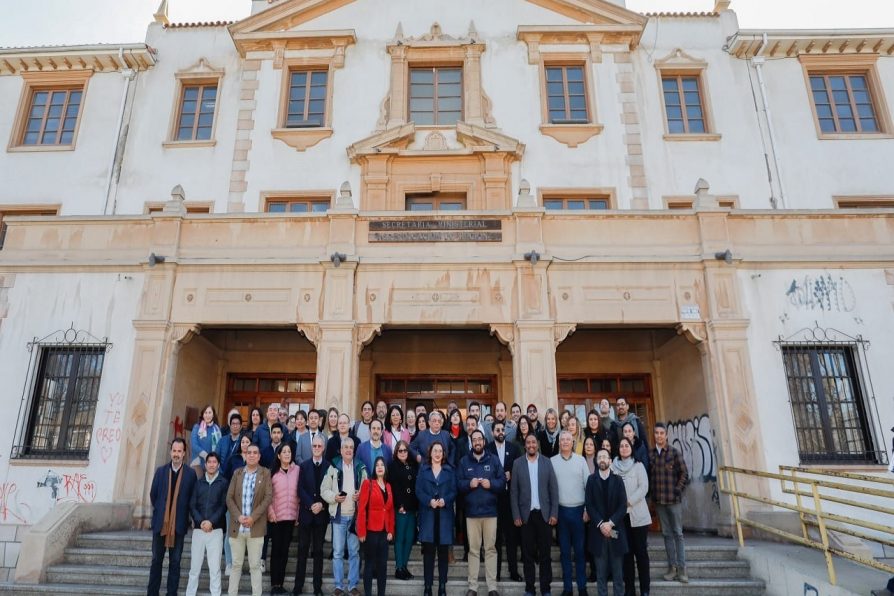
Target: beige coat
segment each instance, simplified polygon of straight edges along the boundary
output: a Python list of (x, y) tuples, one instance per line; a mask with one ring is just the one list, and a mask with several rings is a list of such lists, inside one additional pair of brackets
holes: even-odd
[[(257, 472), (251, 516), (254, 521), (250, 532), (251, 538), (262, 538), (266, 535), (267, 523), (267, 511), (273, 496), (270, 470), (259, 466)], [(237, 537), (240, 525), (238, 519), (242, 514), (242, 489), (246, 468), (242, 467), (235, 471), (231, 480), (227, 493), (227, 506), (230, 516), (228, 536), (233, 538)]]
[[(646, 526), (651, 524), (651, 518), (646, 500), (646, 495), (648, 492), (648, 477), (645, 468), (642, 463), (636, 462), (630, 472), (623, 474), (618, 474), (623, 480), (627, 496), (628, 504), (627, 513), (630, 515), (631, 527), (637, 527)], [(617, 473), (617, 470), (613, 467), (612, 471)]]

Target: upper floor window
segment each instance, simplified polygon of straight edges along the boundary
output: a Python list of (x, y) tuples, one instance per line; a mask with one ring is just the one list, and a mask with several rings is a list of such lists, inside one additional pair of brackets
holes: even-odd
[[(185, 206), (187, 214), (208, 214), (212, 213), (212, 203), (194, 203), (186, 202)], [(158, 213), (163, 213), (164, 209), (164, 203), (148, 203), (145, 208), (145, 213), (149, 214)]]
[(290, 128), (323, 127), (326, 122), (328, 75), (328, 70), (311, 70), (303, 69), (289, 71), (289, 86), (285, 127)]
[(431, 193), (408, 194), (406, 197), (406, 211), (453, 211), (466, 209), (466, 195), (461, 193), (431, 192)]
[(216, 81), (212, 83), (198, 84), (188, 84), (183, 86), (179, 106), (179, 112), (177, 120), (177, 126), (176, 141), (203, 141), (212, 139), (213, 133), (214, 116), (216, 110), (218, 85)]
[(853, 196), (849, 197), (835, 197), (834, 201), (837, 208), (848, 209), (874, 209), (885, 208), (887, 209), (894, 208), (894, 196)]
[(325, 213), (330, 207), (331, 199), (320, 197), (322, 198), (311, 198), (289, 199), (284, 198), (268, 199), (265, 206), (265, 211), (269, 213)]
[(545, 197), (543, 200), (543, 205), (546, 210), (602, 210), (610, 208), (610, 198), (595, 198), (577, 197), (571, 198)]
[(576, 124), (589, 122), (584, 65), (549, 65), (545, 66), (546, 84), (546, 91), (548, 106), (549, 122), (553, 124)]
[(434, 67), (418, 68), (414, 67), (409, 70), (410, 81), (409, 106), (410, 120), (419, 125), (435, 125), (452, 126), (462, 119), (463, 105), (462, 80), (462, 67)]
[(668, 134), (701, 134), (707, 132), (706, 120), (701, 87), (700, 76), (696, 74), (686, 75), (662, 75), (662, 87), (667, 129)]
[(78, 121), (83, 93), (83, 87), (64, 89), (36, 89), (32, 92), (28, 115), (22, 139), (22, 145), (72, 145)]
[(817, 120), (822, 133), (876, 133), (881, 132), (874, 105), (868, 76), (865, 72), (849, 73), (829, 73), (811, 72), (809, 76), (811, 93)]

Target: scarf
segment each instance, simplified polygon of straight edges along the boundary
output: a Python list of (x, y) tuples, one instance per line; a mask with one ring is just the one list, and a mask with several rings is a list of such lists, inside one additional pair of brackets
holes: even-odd
[(544, 427), (544, 431), (547, 438), (551, 446), (555, 445), (556, 440), (561, 429), (558, 425), (555, 431), (551, 433), (548, 428)]
[(175, 547), (177, 513), (176, 510), (176, 505), (179, 495), (182, 478), (185, 472), (184, 466), (181, 466), (172, 495), (171, 484), (173, 477), (173, 469), (169, 466), (168, 488), (165, 506), (165, 512), (162, 529), (160, 534), (165, 537), (165, 548), (171, 548)]
[(631, 473), (636, 462), (632, 456), (626, 460), (623, 460), (619, 457), (615, 457), (611, 465), (611, 471), (623, 477)]
[(203, 420), (201, 420), (198, 432), (199, 439), (205, 439), (210, 433), (211, 437), (211, 451), (216, 451), (218, 443), (221, 437), (221, 432), (219, 426), (213, 422), (210, 426)]

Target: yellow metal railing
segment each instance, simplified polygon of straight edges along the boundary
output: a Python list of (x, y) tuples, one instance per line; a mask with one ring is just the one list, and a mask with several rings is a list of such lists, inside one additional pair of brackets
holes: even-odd
[[(863, 565), (894, 574), (894, 567), (872, 558), (868, 558), (831, 546), (830, 532), (894, 547), (894, 526), (871, 521), (873, 516), (877, 518), (889, 516), (894, 520), (894, 507), (865, 502), (856, 498), (878, 497), (894, 504), (894, 479), (883, 477), (832, 471), (823, 471), (800, 467), (780, 466), (779, 473), (764, 472), (724, 466), (718, 470), (719, 491), (731, 497), (739, 543), (744, 546), (743, 526), (750, 527), (798, 544), (819, 550), (824, 553), (829, 579), (833, 585), (838, 583), (832, 557), (836, 555)], [(798, 535), (743, 516), (741, 499), (795, 512), (799, 515), (802, 532)], [(794, 496), (794, 503), (742, 491), (737, 488), (737, 475), (748, 478), (779, 481), (783, 494)], [(817, 527), (820, 541), (811, 536), (810, 527)], [(854, 510), (854, 515), (842, 514)], [(830, 506), (839, 512), (831, 513)]]

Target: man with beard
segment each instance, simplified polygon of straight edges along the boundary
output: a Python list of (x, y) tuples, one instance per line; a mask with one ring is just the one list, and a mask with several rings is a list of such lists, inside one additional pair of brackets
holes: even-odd
[(487, 441), (491, 443), (494, 439), (493, 434), (493, 425), (498, 421), (503, 422), (504, 428), (504, 436), (506, 441), (511, 443), (515, 437), (517, 429), (515, 422), (507, 419), (507, 412), (505, 402), (498, 402), (494, 407), (494, 422), (485, 422), (482, 426)]
[(525, 457), (518, 458), (513, 464), (511, 490), (511, 508), (515, 526), (521, 528), (522, 550), (524, 564), (525, 596), (533, 596), (535, 588), (535, 561), (539, 563), (541, 596), (551, 596), (551, 586), (552, 576), (550, 550), (552, 539), (552, 529), (558, 522), (558, 485), (556, 476), (549, 459), (538, 453), (538, 439), (533, 434), (527, 436), (525, 442)]
[(506, 440), (504, 422), (498, 419), (494, 421), (492, 428), (493, 436), (493, 442), (487, 445), (487, 451), (496, 457), (503, 468), (506, 482), (504, 489), (498, 494), (497, 545), (497, 582), (501, 581), (502, 557), (501, 547), (505, 545), (509, 576), (512, 581), (522, 581), (518, 568), (517, 554), (519, 542), (519, 529), (514, 525), (511, 511), (510, 496), (510, 486), (512, 478), (511, 470), (516, 459), (522, 456), (521, 450), (515, 443)]
[(484, 547), (486, 579), (488, 590), (488, 596), (498, 596), (497, 587), (497, 556), (495, 546), (498, 510), (498, 498), (505, 486), (505, 478), (502, 466), (495, 456), (485, 451), (485, 438), (482, 430), (474, 430), (471, 434), (472, 451), (460, 460), (457, 473), (458, 491), (464, 495), (466, 526), (469, 547), (468, 568), (468, 579), (469, 589), (466, 596), (477, 596), (481, 543)]
[(589, 537), (591, 550), (597, 556), (597, 592), (599, 596), (608, 596), (608, 574), (610, 568), (613, 582), (613, 594), (624, 594), (623, 567), (623, 556), (627, 550), (627, 540), (623, 522), (627, 509), (627, 499), (626, 490), (622, 479), (610, 471), (611, 459), (608, 451), (600, 449), (596, 456), (598, 469), (587, 481), (585, 499), (586, 509), (589, 516), (592, 530)]
[(616, 436), (612, 442), (617, 443), (623, 436), (623, 426), (629, 422), (633, 425), (636, 435), (645, 444), (647, 451), (649, 448), (648, 438), (646, 435), (645, 428), (639, 417), (634, 413), (630, 412), (630, 407), (625, 397), (622, 396), (617, 399), (615, 407), (616, 411)]
[(164, 556), (167, 550), (169, 562), (166, 591), (167, 596), (176, 596), (179, 588), (181, 559), (185, 535), (190, 524), (189, 515), (189, 506), (197, 479), (196, 473), (190, 468), (183, 465), (186, 452), (186, 441), (181, 438), (176, 438), (171, 443), (170, 452), (171, 460), (157, 469), (154, 475), (150, 491), (150, 498), (153, 509), (152, 520), (152, 556), (147, 593), (150, 596), (158, 596), (161, 585), (161, 575)]

